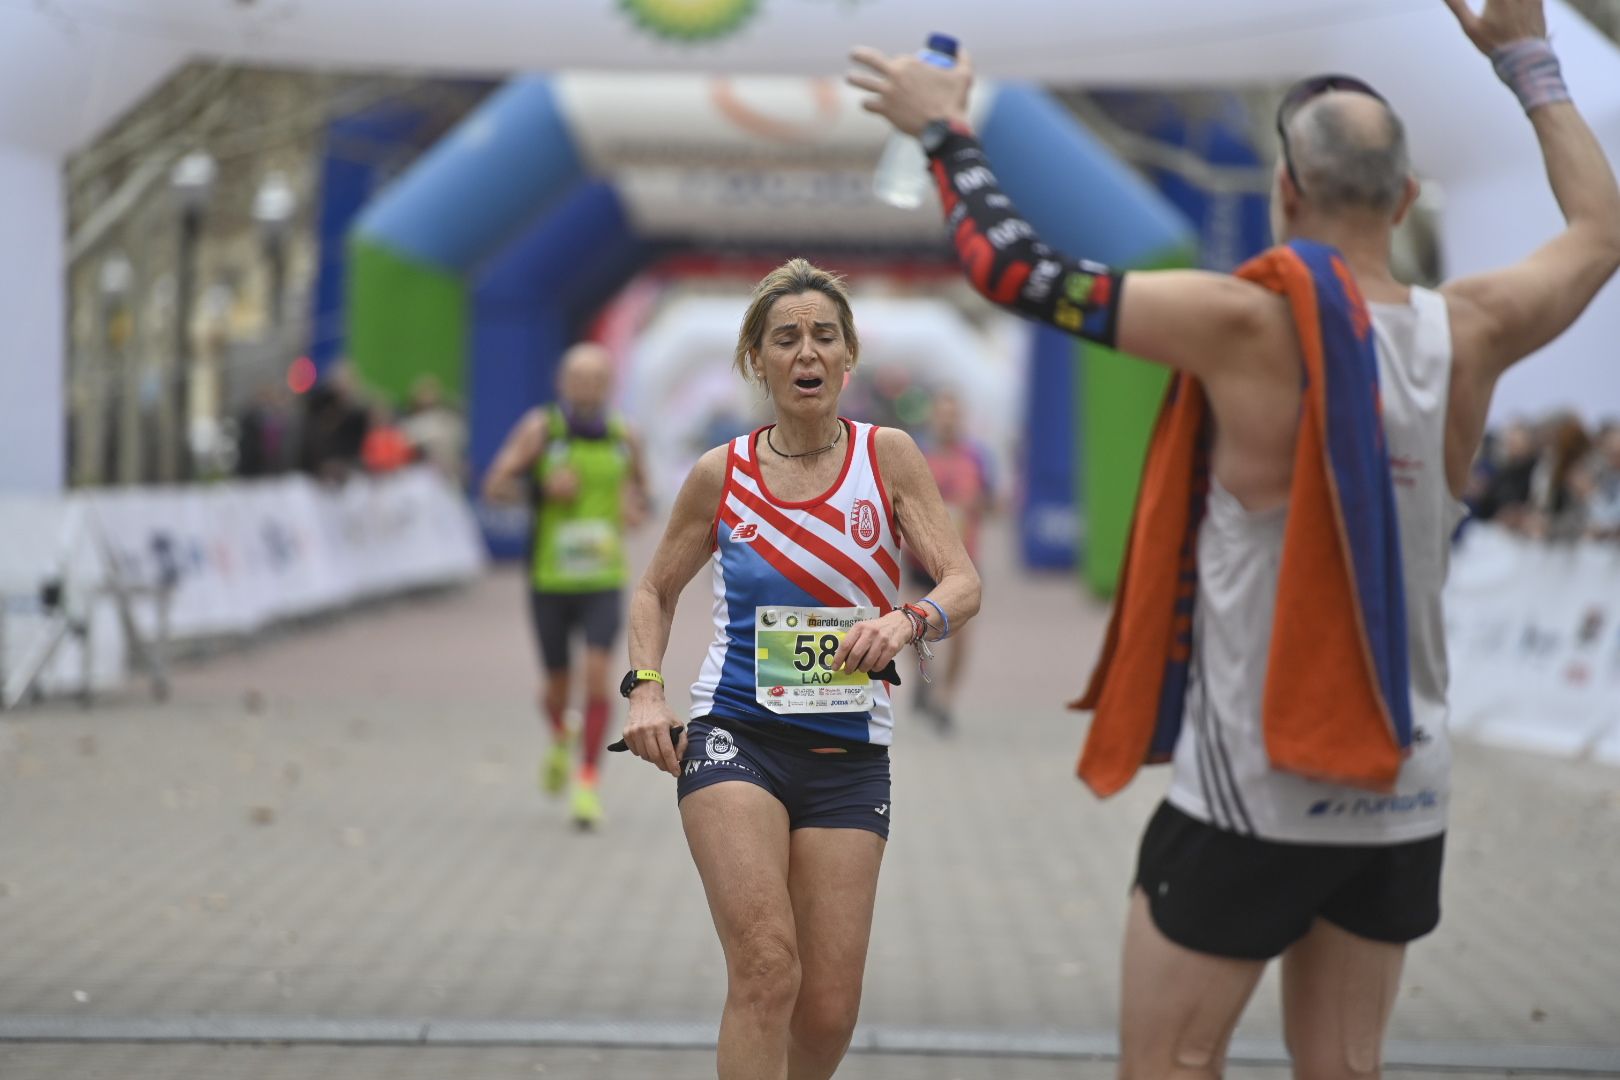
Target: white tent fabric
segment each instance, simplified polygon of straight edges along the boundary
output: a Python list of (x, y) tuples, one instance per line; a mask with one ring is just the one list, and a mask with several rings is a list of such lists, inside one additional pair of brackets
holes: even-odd
[[(736, 343), (738, 313), (748, 303), (745, 295), (676, 297), (656, 315), (638, 340), (627, 362), (635, 377), (627, 381), (626, 416), (644, 436), (653, 491), (674, 493), (697, 456), (711, 445), (704, 427), (717, 415), (764, 423), (761, 394), (714, 358), (729, 355)], [(973, 405), (974, 433), (1003, 462), (1014, 450), (1024, 390), (1020, 359), (1028, 352), (1021, 333), (1005, 334), (1006, 326), (998, 319), (981, 332), (954, 305), (941, 300), (890, 298), (864, 294), (857, 285), (854, 300), (861, 332), (861, 371), (880, 379), (887, 373), (898, 373), (925, 386), (950, 386)]]
[[(1141, 0), (1134, 4), (1016, 0), (971, 4), (955, 0), (883, 0), (839, 6), (820, 0), (760, 0), (757, 12), (731, 36), (708, 44), (677, 44), (646, 32), (609, 0), (538, 3), (533, 0), (398, 0), (381, 7), (373, 0), (222, 2), (218, 0), (0, 0), (0, 242), (0, 378), (31, 391), (48, 384), (46, 398), (0, 394), (0, 431), (26, 425), (31, 454), (0, 453), (0, 488), (51, 489), (60, 485), (60, 462), (37, 447), (60, 444), (63, 295), (60, 193), (40, 178), (184, 59), (211, 56), (243, 61), (494, 73), (543, 68), (837, 74), (852, 43), (907, 49), (935, 28), (960, 34), (984, 74), (1099, 86), (1255, 84), (1331, 69), (1354, 71), (1382, 88), (1409, 122), (1419, 170), (1445, 184), (1449, 200), (1443, 244), (1449, 272), (1465, 274), (1518, 258), (1558, 225), (1528, 126), (1439, 0)], [(1620, 337), (1620, 290), (1610, 288), (1575, 333), (1548, 348), (1549, 357), (1504, 383), (1498, 412), (1571, 404), (1592, 415), (1620, 412), (1620, 371), (1598, 346)], [(1559, 0), (1549, 0), (1549, 21), (1574, 92), (1612, 157), (1620, 158), (1620, 52)], [(47, 411), (55, 434), (35, 423)]]

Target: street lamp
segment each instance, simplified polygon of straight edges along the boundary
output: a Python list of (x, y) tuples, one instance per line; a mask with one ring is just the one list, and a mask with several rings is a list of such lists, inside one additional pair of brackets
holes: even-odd
[(297, 206), (296, 194), (284, 171), (274, 170), (266, 174), (254, 196), (253, 216), (258, 225), (270, 276), (267, 316), (272, 333), (279, 343), (284, 309), (286, 237)]
[(193, 357), (190, 329), (198, 247), (204, 215), (212, 196), (217, 169), (214, 159), (203, 150), (188, 153), (178, 161), (171, 172), (170, 183), (179, 210), (180, 226), (175, 339), (176, 373), (174, 388), (176, 454), (173, 474), (176, 479), (188, 479), (191, 473), (187, 433), (190, 421), (190, 380)]

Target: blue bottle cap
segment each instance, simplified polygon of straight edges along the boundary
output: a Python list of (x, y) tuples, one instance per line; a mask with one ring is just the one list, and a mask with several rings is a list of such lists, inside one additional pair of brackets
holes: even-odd
[(954, 58), (958, 55), (959, 43), (957, 38), (948, 34), (935, 32), (928, 35), (926, 47), (930, 50)]

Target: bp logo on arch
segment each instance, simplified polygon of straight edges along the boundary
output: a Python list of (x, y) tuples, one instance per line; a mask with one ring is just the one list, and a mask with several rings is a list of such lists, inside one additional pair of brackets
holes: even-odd
[(691, 42), (710, 41), (728, 36), (752, 18), (758, 10), (758, 0), (619, 0), (620, 7), (645, 30), (657, 36), (672, 40)]

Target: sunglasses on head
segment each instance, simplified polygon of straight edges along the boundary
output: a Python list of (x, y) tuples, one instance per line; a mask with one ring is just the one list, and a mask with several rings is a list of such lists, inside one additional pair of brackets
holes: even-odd
[(1304, 79), (1294, 84), (1284, 95), (1278, 109), (1276, 123), (1285, 169), (1296, 190), (1303, 194), (1303, 189), (1291, 158), (1287, 132), (1288, 123), (1301, 107), (1311, 100), (1328, 92), (1341, 91), (1365, 94), (1387, 105), (1387, 100), (1369, 84), (1353, 76), (1334, 74), (1325, 74)]

